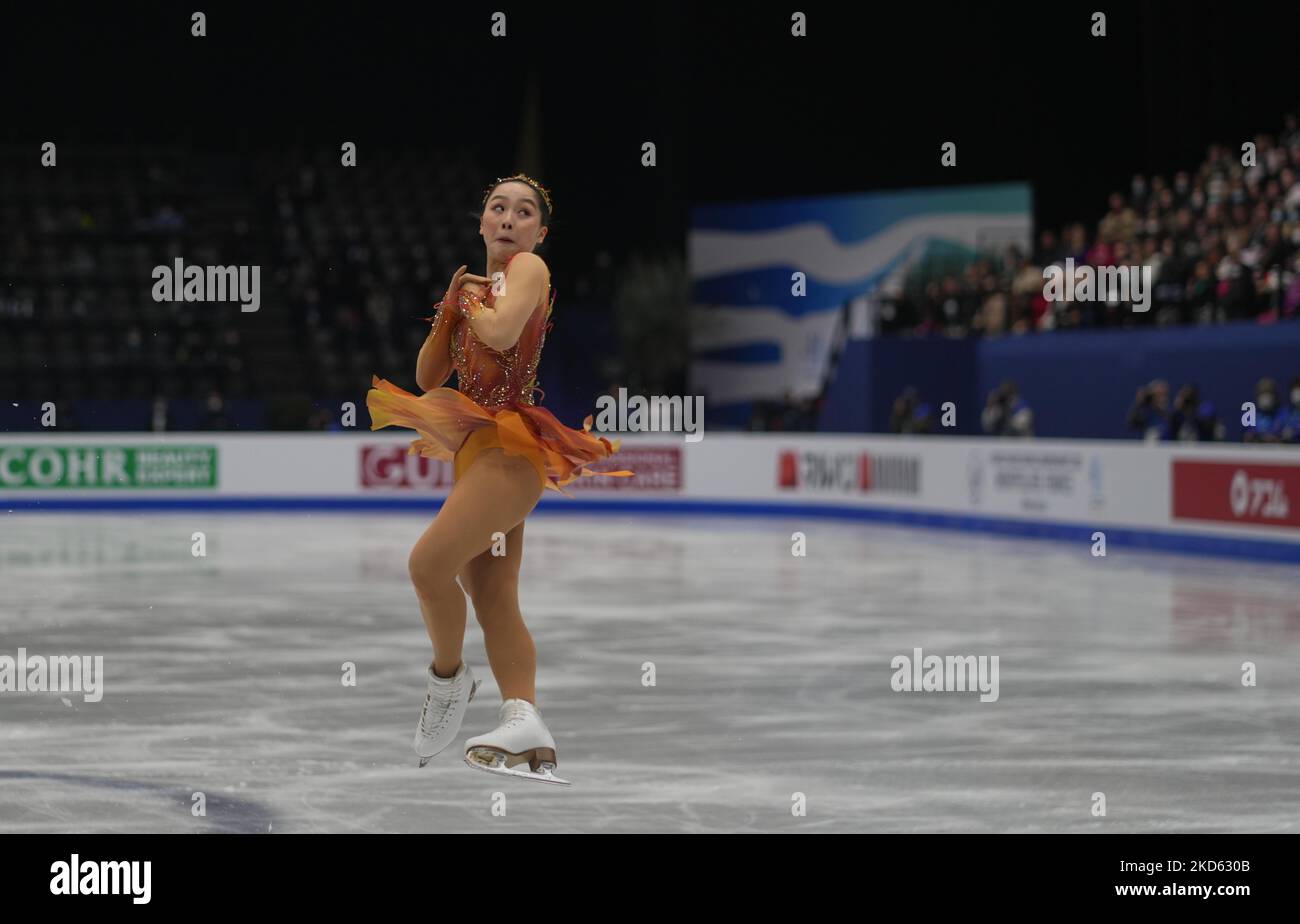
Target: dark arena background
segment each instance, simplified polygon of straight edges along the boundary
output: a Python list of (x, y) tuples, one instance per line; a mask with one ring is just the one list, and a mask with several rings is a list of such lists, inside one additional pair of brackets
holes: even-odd
[[(937, 850), (955, 876), (970, 853), (1011, 858), (979, 874), (1002, 892), (1032, 888), (1053, 856), (1067, 902), (1150, 886), (1226, 908), (1259, 895), (1275, 836), (1300, 830), (1300, 97), (1296, 8), (1140, 2), (1114, 5), (469, 5), (8, 4), (0, 14), (0, 826), (16, 892), (48, 895), (57, 859), (154, 859), (158, 898), (179, 887), (162, 869), (200, 849), (232, 874), (256, 877), (262, 834), (671, 833), (868, 834), (883, 879), (909, 882), (908, 852)], [(492, 730), (501, 698), (471, 601), (463, 657), (481, 682), (456, 741), (421, 769), (411, 747), (431, 654), (408, 559), (454, 484), (452, 462), (409, 452), (413, 430), (372, 427), (365, 398), (376, 375), (418, 395), (415, 360), (456, 267), (485, 274), (484, 187), (521, 171), (549, 188), (555, 208), (542, 249), (557, 297), (537, 377), (543, 406), (569, 428), (611, 406), (593, 427), (621, 447), (602, 467), (634, 476), (580, 478), (530, 513), (518, 601), (537, 648), (537, 696), (569, 787), (478, 773), (464, 763), (464, 739)], [(422, 850), (366, 844), (417, 871)], [(899, 835), (1031, 835), (982, 841)], [(314, 863), (333, 875), (331, 837)], [(142, 842), (83, 835), (171, 835)]]

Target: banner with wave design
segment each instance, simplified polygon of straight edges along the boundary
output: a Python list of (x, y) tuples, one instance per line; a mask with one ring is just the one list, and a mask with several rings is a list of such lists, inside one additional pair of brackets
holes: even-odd
[[(968, 255), (1013, 244), (1030, 247), (1033, 199), (1028, 184), (1003, 184), (703, 206), (693, 209), (689, 242), (693, 291), (691, 392), (704, 395), (712, 410), (759, 400), (808, 399), (823, 392), (836, 347), (846, 335), (847, 305), (903, 277), (911, 267), (935, 253)], [(804, 294), (794, 294), (795, 272), (804, 274)]]

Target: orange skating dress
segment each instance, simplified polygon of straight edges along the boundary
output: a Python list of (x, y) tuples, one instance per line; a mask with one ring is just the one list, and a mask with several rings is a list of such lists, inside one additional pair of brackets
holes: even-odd
[(413, 441), (407, 453), (454, 461), (454, 480), (459, 480), (477, 455), (492, 447), (525, 457), (534, 467), (544, 487), (572, 497), (562, 488), (581, 476), (631, 477), (631, 471), (593, 472), (586, 465), (612, 457), (621, 443), (590, 434), (593, 416), (585, 418), (581, 432), (565, 426), (549, 411), (535, 404), (536, 374), (555, 299), (555, 290), (548, 285), (549, 297), (537, 305), (515, 345), (501, 352), (490, 348), (477, 337), (458, 307), (463, 309), (470, 294), (461, 291), (455, 308), (444, 298), (432, 323), (452, 323), (451, 356), (457, 376), (457, 389), (438, 387), (417, 396), (375, 375), (366, 399), (374, 430), (390, 426), (404, 426), (416, 431), (420, 438)]

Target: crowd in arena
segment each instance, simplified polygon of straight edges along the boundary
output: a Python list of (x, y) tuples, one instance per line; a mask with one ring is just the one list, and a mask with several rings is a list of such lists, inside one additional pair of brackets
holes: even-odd
[[(70, 401), (68, 426), (76, 419), (76, 399), (131, 405), (120, 421), (101, 411), (86, 427), (158, 429), (325, 428), (336, 426), (338, 401), (363, 393), (373, 372), (401, 375), (426, 332), (418, 318), (431, 311), (457, 259), (479, 247), (472, 218), (446, 207), (478, 177), (469, 160), (432, 165), (411, 152), (395, 153), (355, 180), (305, 156), (264, 155), (249, 162), (213, 155), (196, 164), (182, 151), (105, 149), (53, 174), (30, 165), (0, 175), (0, 271), (10, 283), (0, 295), (0, 391), (14, 399)], [(1126, 193), (1115, 192), (1099, 222), (1041, 230), (1033, 254), (1010, 249), (908, 289), (892, 305), (881, 332), (983, 337), (1077, 328), (1285, 321), (1300, 317), (1300, 123), (1290, 115), (1280, 135), (1255, 138), (1255, 167), (1243, 166), (1241, 150), (1214, 144), (1200, 167), (1167, 177), (1135, 175)], [(144, 297), (152, 269), (183, 254), (208, 263), (265, 262), (268, 310), (259, 315), (178, 308)], [(1142, 386), (1126, 418), (1129, 432), (1146, 439), (1223, 440), (1221, 411), (1190, 383), (1172, 393), (1166, 382)], [(1095, 267), (1141, 264), (1155, 280), (1150, 312), (1135, 312), (1123, 302), (1046, 300), (1043, 269), (1067, 261)], [(1242, 425), (1248, 442), (1296, 442), (1300, 437), (1300, 378), (1283, 387), (1264, 377), (1253, 394), (1254, 417)], [(1030, 402), (1009, 381), (990, 393), (979, 418), (982, 433), (1031, 437), (1036, 427)], [(813, 398), (759, 402), (748, 427), (763, 430), (816, 430), (826, 393)], [(612, 302), (615, 272), (606, 260), (577, 270), (564, 302), (567, 315)], [(890, 426), (899, 433), (941, 432), (933, 407), (911, 389), (896, 400)], [(562, 337), (548, 345), (548, 369), (575, 367), (594, 351)], [(249, 418), (247, 408), (258, 395), (269, 409)], [(308, 398), (332, 398), (331, 410)]]
[[(412, 148), (372, 152), (365, 171), (338, 170), (333, 151), (263, 150), (253, 156), (162, 146), (85, 146), (55, 170), (44, 168), (22, 146), (0, 146), (0, 339), (0, 392), (9, 402), (3, 428), (35, 426), (24, 402), (54, 401), (64, 429), (147, 430), (200, 429), (322, 429), (337, 426), (342, 401), (358, 401), (376, 372), (413, 388), (414, 359), (429, 327), (420, 318), (431, 314), (457, 265), (484, 251), (472, 213), (483, 172), (465, 151), (437, 159)], [(191, 264), (260, 266), (263, 304), (258, 312), (157, 300), (150, 294), (156, 266), (170, 267), (178, 257)], [(569, 265), (563, 294), (566, 319), (591, 307), (608, 314), (616, 271), (605, 252)], [(586, 370), (596, 352), (568, 337), (551, 338), (546, 369)]]
[[(1213, 442), (1225, 440), (1226, 428), (1215, 402), (1204, 398), (1196, 384), (1183, 384), (1171, 402), (1168, 382), (1158, 378), (1139, 387), (1126, 417), (1127, 430), (1145, 441)], [(1292, 378), (1284, 396), (1274, 378), (1264, 377), (1256, 383), (1253, 398), (1241, 404), (1243, 442), (1300, 444), (1300, 374)], [(1034, 437), (1034, 412), (1014, 381), (1005, 381), (989, 393), (980, 420), (982, 433), (989, 436)], [(933, 404), (925, 400), (914, 387), (908, 387), (894, 400), (889, 432), (904, 434), (931, 434), (943, 431)]]
[[(980, 423), (983, 434), (991, 436), (1034, 437), (1034, 413), (1030, 405), (1020, 394), (1017, 384), (1012, 381), (1007, 381), (990, 391), (980, 415)], [(933, 404), (925, 400), (915, 387), (908, 386), (895, 400), (891, 409), (890, 432), (902, 434), (930, 434), (942, 432), (942, 422)]]
[[(1287, 117), (1280, 137), (1262, 136), (1255, 139), (1254, 166), (1243, 166), (1244, 152), (1222, 144), (1211, 145), (1203, 163), (1195, 171), (1178, 171), (1173, 177), (1134, 175), (1127, 193), (1112, 192), (1106, 212), (1092, 229), (1077, 221), (1060, 230), (1042, 229), (1032, 254), (1015, 247), (970, 262), (962, 271), (915, 281), (885, 307), (883, 328), (894, 333), (995, 336), (1064, 329), (1124, 326), (1209, 324), (1241, 319), (1267, 323), (1297, 318), (1300, 308), (1300, 126), (1294, 115)], [(1137, 312), (1126, 302), (1048, 300), (1044, 295), (1044, 268), (1065, 265), (1068, 258), (1076, 267), (1149, 266), (1155, 289), (1149, 311)]]
[[(880, 331), (886, 335), (963, 337), (1021, 335), (1056, 330), (1217, 324), (1236, 320), (1266, 324), (1300, 319), (1300, 119), (1288, 114), (1279, 136), (1260, 135), (1249, 152), (1214, 143), (1198, 168), (1165, 176), (1133, 175), (1128, 191), (1111, 193), (1105, 212), (1092, 228), (1078, 220), (1061, 229), (1042, 229), (1031, 253), (1014, 246), (979, 257), (955, 271), (935, 273), (932, 267), (918, 269), (900, 292), (881, 297)], [(1140, 387), (1125, 420), (1129, 431), (1146, 440), (1216, 441), (1226, 438), (1219, 410), (1193, 383), (1180, 386), (1171, 403), (1168, 382), (1157, 379)], [(1134, 300), (1047, 298), (1044, 273), (1051, 267), (1069, 268), (1148, 267), (1152, 288), (1146, 310), (1135, 310)], [(1252, 412), (1243, 411), (1243, 440), (1250, 442), (1300, 442), (1300, 376), (1293, 380), (1286, 394), (1267, 376), (1256, 385)], [(1034, 436), (1034, 411), (1012, 382), (1006, 382), (989, 393), (979, 422), (985, 435)], [(889, 430), (896, 433), (941, 433), (934, 406), (909, 387), (894, 400)], [(804, 406), (772, 401), (756, 417), (758, 429), (816, 429)]]
[[(1158, 379), (1139, 388), (1127, 419), (1128, 428), (1148, 441), (1176, 440), (1181, 441), (1216, 441), (1224, 439), (1224, 426), (1212, 401), (1202, 399), (1197, 386), (1188, 383), (1181, 387), (1170, 405), (1168, 382)], [(1300, 443), (1300, 375), (1292, 377), (1285, 403), (1275, 379), (1265, 377), (1257, 382), (1253, 399), (1243, 403), (1243, 441), (1267, 443)]]

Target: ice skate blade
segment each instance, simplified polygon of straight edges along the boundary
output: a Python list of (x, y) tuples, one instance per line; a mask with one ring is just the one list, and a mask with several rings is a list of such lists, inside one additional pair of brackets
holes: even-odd
[[(533, 771), (529, 763), (529, 755), (508, 755), (502, 752), (487, 748), (470, 748), (465, 755), (465, 763), (473, 768), (500, 775), (540, 782), (569, 786), (571, 782), (554, 775), (555, 763), (545, 760), (539, 761), (537, 770)], [(518, 769), (509, 763), (513, 759), (517, 763), (530, 769)]]
[[(424, 768), (436, 755), (433, 755), (429, 757), (420, 757), (418, 767), (420, 769)], [(469, 703), (472, 701), (481, 681), (475, 680), (471, 688), (471, 692), (468, 698)]]

